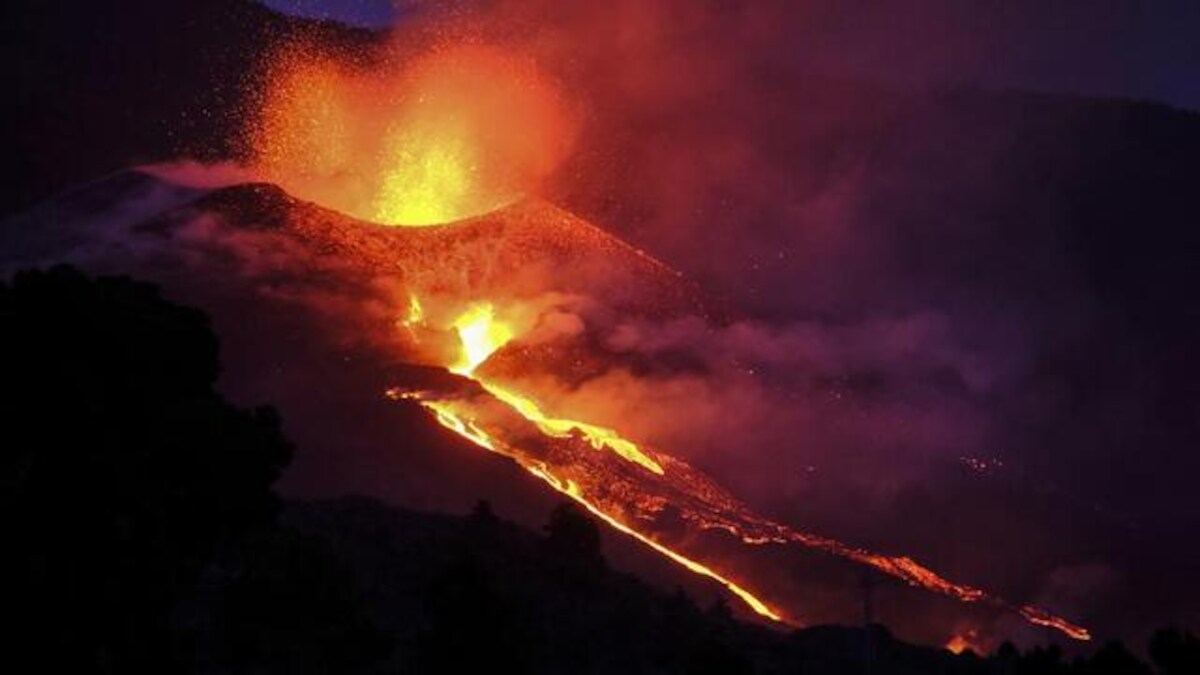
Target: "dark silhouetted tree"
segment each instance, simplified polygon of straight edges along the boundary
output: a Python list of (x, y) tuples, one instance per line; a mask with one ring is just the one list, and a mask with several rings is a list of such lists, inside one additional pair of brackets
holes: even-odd
[(371, 623), (352, 575), (338, 561), (325, 540), (281, 530), (269, 532), (244, 547), (235, 579), (219, 591), (214, 614), (214, 659), (223, 671), (238, 673), (286, 673), (292, 675), (359, 672), (383, 660), (390, 653), (390, 643)]
[(1119, 641), (1110, 641), (1095, 653), (1086, 663), (1084, 671), (1087, 675), (1152, 675), (1150, 668), (1135, 656)]
[(747, 657), (720, 635), (709, 633), (692, 642), (683, 670), (688, 675), (736, 675), (753, 672), (753, 666)]
[(606, 564), (602, 553), (600, 533), (596, 523), (578, 506), (571, 502), (562, 502), (552, 510), (546, 528), (547, 546), (556, 560), (575, 570), (582, 571), (595, 571), (605, 568)]
[(1152, 660), (1162, 675), (1193, 675), (1200, 672), (1200, 639), (1193, 633), (1175, 628), (1157, 630), (1151, 638), (1149, 644), (1149, 653)]
[(428, 618), (428, 628), (420, 641), (418, 656), (419, 672), (466, 673), (490, 672), (505, 673), (531, 672), (532, 654), (537, 645), (533, 643), (520, 610), (497, 583), (491, 570), (477, 556), (465, 555), (452, 561), (424, 588), (424, 603)]
[(997, 649), (993, 657), (996, 672), (1000, 675), (1016, 675), (1019, 666), (1021, 655), (1016, 646), (1011, 641), (1004, 641)]
[(719, 625), (725, 626), (732, 625), (735, 621), (732, 610), (727, 599), (723, 597), (718, 597), (712, 603), (705, 612), (706, 617), (713, 622)]
[(731, 637), (737, 626), (731, 609), (725, 598), (717, 598), (704, 614), (708, 621), (688, 643), (683, 672), (693, 675), (724, 674), (733, 675), (752, 672), (752, 665), (744, 654), (740, 653), (731, 643)]
[(179, 669), (169, 620), (173, 603), (191, 587), (217, 543), (270, 520), (275, 502), (269, 488), (291, 455), (273, 410), (244, 410), (230, 406), (213, 388), (218, 372), (216, 340), (203, 313), (165, 302), (153, 286), (121, 278), (92, 279), (62, 266), (49, 271), (21, 273), (0, 288), (0, 406), (5, 439), (0, 457), (0, 495), (6, 553), (0, 577), (8, 626), (15, 626), (13, 658), (29, 657), (46, 671), (124, 672)]
[(1056, 646), (1036, 647), (1026, 652), (1020, 658), (1018, 668), (1019, 675), (1055, 675), (1063, 672), (1064, 667), (1062, 650)]
[(468, 520), (473, 527), (482, 528), (494, 527), (498, 522), (498, 520), (489, 501), (481, 499), (473, 506)]

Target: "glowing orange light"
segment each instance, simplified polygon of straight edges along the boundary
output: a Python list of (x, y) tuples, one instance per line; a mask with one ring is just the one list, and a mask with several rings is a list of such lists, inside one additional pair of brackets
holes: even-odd
[(404, 326), (414, 326), (418, 325), (424, 321), (424, 309), (418, 297), (414, 295), (410, 297), (409, 309), (407, 316), (403, 322)]
[[(623, 438), (613, 430), (577, 421), (549, 417), (530, 399), (476, 377), (473, 372), (492, 354), (512, 339), (513, 330), (496, 318), (492, 303), (482, 302), (473, 305), (451, 323), (458, 333), (462, 348), (459, 360), (449, 369), (459, 374), (473, 378), (497, 398), (549, 436), (566, 437), (578, 432), (597, 450), (609, 449), (623, 458), (659, 475), (664, 473), (662, 466), (647, 455), (634, 443)], [(632, 528), (606, 512), (587, 499), (578, 485), (571, 481), (559, 479), (547, 465), (535, 465), (522, 462), (522, 466), (555, 489), (578, 502), (613, 528), (634, 538), (692, 572), (712, 579), (723, 585), (756, 613), (776, 621), (783, 621), (782, 616), (748, 590), (708, 567), (669, 548)], [(456, 414), (452, 407), (441, 402), (423, 399), (419, 394), (388, 392), (393, 397), (414, 399), (433, 412), (439, 423), (489, 451), (502, 453), (495, 440), (473, 423)], [(413, 319), (415, 307), (420, 312), (420, 301), (414, 297), (410, 303), (409, 318)]]
[(545, 434), (562, 439), (579, 433), (596, 450), (610, 450), (623, 458), (659, 475), (664, 473), (662, 466), (642, 450), (637, 444), (622, 437), (613, 429), (575, 420), (548, 416), (532, 399), (474, 375), (474, 370), (493, 353), (513, 339), (513, 330), (506, 324), (495, 319), (494, 305), (486, 302), (476, 304), (452, 322), (460, 338), (462, 350), (459, 360), (449, 368), (452, 372), (471, 377), (477, 381), (491, 394), (537, 426)]
[(945, 649), (956, 655), (962, 654), (969, 651), (976, 654), (982, 654), (983, 650), (978, 646), (977, 641), (978, 636), (975, 630), (969, 630), (961, 633), (957, 633), (950, 638), (944, 646)]
[(752, 592), (709, 567), (690, 558), (660, 543), (620, 521), (589, 500), (578, 485), (569, 479), (560, 479), (546, 464), (535, 464), (522, 461), (518, 455), (506, 451), (493, 439), (471, 422), (456, 414), (452, 406), (442, 402), (424, 399), (419, 393), (405, 393), (394, 390), (387, 393), (394, 398), (405, 398), (417, 400), (422, 406), (432, 411), (440, 424), (483, 448), (509, 457), (515, 460), (530, 473), (583, 506), (591, 513), (615, 529), (635, 539), (694, 573), (715, 580), (741, 600), (754, 612), (773, 621), (784, 622), (782, 614), (757, 597)]
[(251, 138), (256, 159), (264, 176), (298, 197), (377, 223), (416, 226), (436, 225), (495, 210), (530, 194), (564, 157), (573, 138), (573, 125), (556, 91), (531, 62), (497, 48), (467, 47), (440, 50), (395, 67), (376, 67), (368, 71), (313, 53), (298, 44), (276, 57)]
[[(627, 475), (587, 463), (564, 464), (565, 476), (547, 461), (510, 444), (503, 423), (480, 421), (472, 411), (479, 410), (468, 398), (441, 398), (435, 393), (388, 392), (390, 396), (414, 399), (433, 413), (439, 423), (485, 449), (508, 457), (558, 491), (575, 500), (613, 528), (636, 539), (690, 571), (718, 581), (760, 615), (782, 621), (781, 615), (745, 588), (707, 566), (664, 545), (630, 523), (638, 516), (651, 518), (673, 496), (677, 498), (668, 502), (678, 507), (685, 519), (702, 530), (724, 530), (749, 545), (797, 544), (869, 566), (909, 584), (966, 602), (982, 602), (1019, 614), (1032, 623), (1054, 628), (1077, 640), (1091, 639), (1088, 630), (1034, 606), (1015, 606), (971, 586), (951, 582), (909, 557), (881, 555), (759, 517), (698, 471), (668, 455), (643, 451), (638, 445), (621, 437), (615, 430), (546, 415), (534, 401), (481, 377), (476, 369), (514, 337), (514, 329), (497, 318), (493, 304), (484, 302), (471, 305), (451, 323), (461, 341), (461, 354), (450, 369), (477, 382), (497, 401), (551, 438), (581, 437), (597, 451), (608, 451), (646, 471)], [(605, 484), (615, 481), (617, 489), (606, 495), (587, 494), (587, 490), (606, 492)], [(414, 297), (409, 309), (410, 318), (419, 303)], [(953, 639), (947, 649), (966, 648)], [(568, 476), (582, 467), (586, 472), (575, 474), (577, 481)], [(585, 491), (579, 480), (589, 484)]]
[(457, 331), (462, 347), (462, 352), (458, 361), (448, 368), (454, 373), (468, 376), (493, 353), (512, 339), (514, 333), (506, 324), (495, 320), (494, 305), (485, 302), (476, 304), (454, 320), (453, 326)]
[(587, 499), (577, 484), (569, 480), (565, 482), (558, 479), (544, 466), (531, 466), (526, 469), (545, 481), (553, 487), (582, 505), (591, 513), (622, 533), (629, 535), (692, 572), (712, 579), (720, 583), (744, 602), (755, 613), (775, 621), (784, 622), (783, 616), (749, 591), (706, 566), (687, 557), (667, 547), (626, 525), (602, 510)]

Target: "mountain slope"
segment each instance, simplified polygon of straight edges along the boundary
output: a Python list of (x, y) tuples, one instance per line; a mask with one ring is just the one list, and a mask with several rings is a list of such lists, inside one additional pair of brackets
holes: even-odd
[(468, 517), (414, 513), (393, 509), (369, 500), (351, 498), (321, 502), (291, 502), (282, 517), (288, 527), (326, 539), (337, 556), (354, 574), (377, 624), (396, 640), (396, 661), (418, 668), (483, 668), (520, 667), (523, 672), (601, 672), (792, 673), (799, 669), (813, 674), (859, 672), (870, 659), (872, 673), (976, 673), (982, 662), (970, 655), (957, 657), (943, 650), (916, 647), (894, 640), (881, 626), (868, 629), (821, 627), (786, 633), (734, 621), (720, 604), (704, 612), (685, 596), (655, 591), (631, 577), (613, 571), (592, 557), (586, 528), (565, 538), (583, 547), (562, 546), (563, 520), (552, 520), (548, 536), (533, 533), (479, 509)]

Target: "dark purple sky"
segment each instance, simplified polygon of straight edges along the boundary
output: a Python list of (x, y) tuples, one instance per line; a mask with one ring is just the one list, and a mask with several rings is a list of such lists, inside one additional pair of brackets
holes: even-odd
[[(1067, 0), (1051, 3), (1035, 0), (809, 0), (801, 12), (809, 40), (814, 33), (827, 44), (837, 63), (817, 64), (899, 83), (937, 84), (956, 83), (1156, 100), (1185, 108), (1200, 109), (1200, 3), (1193, 0)], [(266, 5), (301, 15), (323, 17), (368, 26), (385, 26), (419, 3), (411, 0), (263, 0)], [(838, 46), (856, 44), (856, 52), (848, 57)], [(813, 23), (821, 23), (821, 30), (812, 31)]]

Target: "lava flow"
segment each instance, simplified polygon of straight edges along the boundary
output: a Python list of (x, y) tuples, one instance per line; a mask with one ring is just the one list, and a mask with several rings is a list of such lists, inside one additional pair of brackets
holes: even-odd
[[(579, 435), (596, 451), (608, 450), (652, 473), (663, 475), (664, 469), (636, 444), (622, 437), (614, 430), (574, 420), (548, 417), (533, 400), (475, 376), (475, 369), (513, 337), (512, 329), (494, 319), (494, 307), (489, 303), (478, 303), (452, 323), (461, 341), (462, 355), (449, 370), (479, 383), (486, 391), (534, 424), (549, 437), (569, 439)], [(782, 622), (784, 617), (748, 590), (707, 566), (672, 549), (633, 528), (588, 499), (578, 483), (569, 478), (560, 478), (548, 463), (523, 461), (524, 455), (494, 438), (475, 423), (461, 416), (452, 406), (418, 393), (394, 390), (388, 393), (395, 398), (413, 398), (433, 412), (440, 423), (483, 448), (509, 457), (553, 488), (574, 500), (615, 529), (632, 537), (692, 572), (716, 580), (742, 600), (758, 615)], [(420, 321), (423, 314), (419, 299), (413, 297), (410, 306), (409, 319), (404, 322)]]
[[(1021, 615), (1032, 623), (1053, 628), (1077, 640), (1091, 639), (1088, 630), (1034, 606), (1016, 606), (973, 587), (949, 581), (909, 557), (883, 555), (795, 529), (757, 515), (706, 476), (678, 458), (642, 447), (613, 430), (578, 421), (548, 417), (533, 400), (479, 376), (478, 369), (490, 355), (515, 338), (513, 329), (496, 319), (496, 310), (490, 302), (473, 304), (452, 323), (460, 342), (461, 356), (449, 369), (476, 382), (483, 391), (450, 392), (391, 390), (390, 397), (415, 400), (434, 414), (439, 423), (485, 449), (506, 456), (619, 531), (629, 535), (691, 571), (720, 582), (759, 615), (784, 622), (782, 613), (724, 574), (669, 547), (651, 533), (657, 516), (671, 505), (687, 523), (700, 531), (725, 531), (747, 545), (794, 544), (832, 554), (871, 567), (908, 584), (966, 602), (983, 602)], [(408, 321), (424, 321), (419, 301), (413, 298)], [(535, 435), (522, 428), (522, 422), (537, 430)]]
[[(381, 225), (436, 225), (460, 220), (452, 228), (426, 228), (398, 237), (362, 223), (337, 231), (333, 249), (354, 251), (358, 264), (374, 270), (400, 270), (412, 298), (404, 324), (414, 339), (425, 330), (458, 338), (455, 353), (434, 360), (463, 379), (448, 390), (418, 391), (396, 388), (389, 396), (418, 401), (445, 426), (479, 446), (509, 458), (610, 525), (693, 572), (718, 581), (760, 615), (782, 621), (783, 615), (725, 573), (680, 552), (686, 545), (670, 543), (681, 528), (688, 534), (723, 531), (745, 545), (796, 545), (866, 565), (908, 584), (963, 601), (989, 603), (1081, 640), (1090, 638), (1085, 629), (1033, 606), (1015, 606), (970, 586), (952, 583), (908, 557), (882, 555), (793, 528), (758, 515), (701, 472), (669, 454), (628, 439), (618, 430), (554, 414), (528, 393), (519, 392), (481, 371), (489, 357), (519, 336), (516, 324), (501, 319), (515, 307), (495, 303), (522, 293), (570, 292), (569, 279), (558, 278), (565, 253), (588, 251), (571, 262), (572, 278), (595, 275), (606, 280), (589, 289), (588, 297), (608, 296), (621, 285), (657, 284), (664, 266), (567, 213), (522, 202), (563, 160), (575, 134), (573, 120), (556, 91), (530, 60), (497, 48), (470, 45), (436, 49), (410, 60), (386, 53), (363, 59), (328, 59), (301, 49), (278, 56), (252, 135), (258, 170), (294, 195)], [(329, 243), (328, 215), (294, 222), (294, 231)], [(610, 254), (645, 274), (612, 274)], [(494, 218), (462, 219), (495, 211)]]

